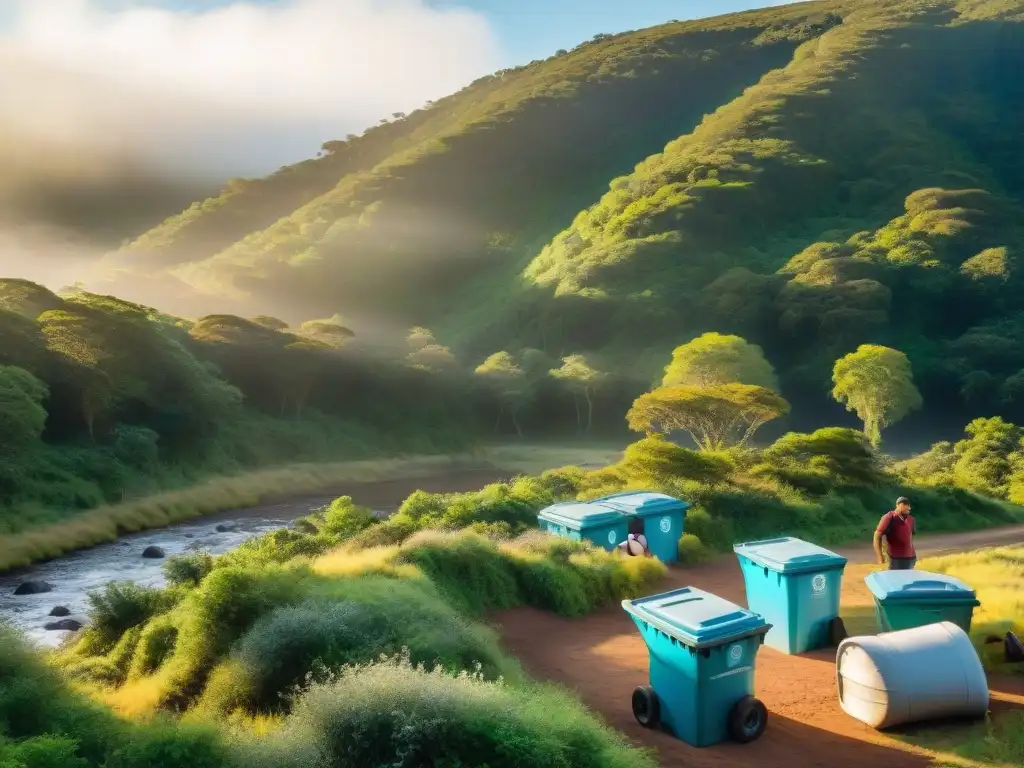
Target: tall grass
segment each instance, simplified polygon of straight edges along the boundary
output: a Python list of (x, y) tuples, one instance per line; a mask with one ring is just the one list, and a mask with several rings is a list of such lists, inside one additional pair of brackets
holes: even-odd
[(1007, 631), (1013, 631), (1024, 640), (1024, 547), (989, 548), (967, 553), (922, 559), (917, 566), (922, 570), (947, 574), (963, 581), (976, 590), (981, 605), (975, 611), (971, 635), (986, 665), (992, 670), (1024, 673), (1022, 666), (1001, 664), (1002, 644), (985, 644), (985, 638), (992, 636), (1003, 637)]
[(11, 629), (0, 626), (0, 765), (12, 768), (144, 768), (160, 765), (169, 768), (228, 768), (228, 752), (216, 735), (205, 728), (183, 727), (159, 719), (146, 724), (126, 723), (114, 717), (109, 711), (73, 692), (61, 677)]
[(582, 446), (577, 448), (548, 446), (543, 448), (516, 445), (479, 448), (469, 453), (446, 455), (427, 455), (328, 463), (305, 463), (208, 479), (188, 487), (79, 512), (63, 521), (0, 537), (0, 573), (113, 540), (124, 534), (162, 527), (222, 511), (256, 506), (272, 498), (324, 490), (342, 484), (428, 477), (469, 468), (498, 468), (512, 472), (546, 468), (567, 460), (594, 459), (610, 452)]

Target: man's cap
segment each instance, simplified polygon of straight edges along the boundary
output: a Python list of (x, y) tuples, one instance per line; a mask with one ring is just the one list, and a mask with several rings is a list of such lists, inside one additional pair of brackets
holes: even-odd
[(904, 496), (900, 496), (896, 501), (896, 505), (905, 504), (910, 504), (910, 499)]

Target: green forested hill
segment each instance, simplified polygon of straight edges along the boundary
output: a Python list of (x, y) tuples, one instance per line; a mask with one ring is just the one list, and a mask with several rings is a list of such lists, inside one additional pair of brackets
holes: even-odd
[(702, 117), (790, 59), (799, 43), (819, 33), (834, 21), (812, 7), (675, 25), (597, 39), (548, 59), (486, 77), (461, 92), (358, 137), (328, 143), (319, 158), (284, 169), (264, 180), (234, 182), (219, 196), (197, 204), (134, 241), (116, 257), (139, 273), (166, 267), (198, 287), (224, 295), (226, 287), (315, 303), (321, 311), (386, 308), (408, 323), (427, 321), (441, 302), (428, 301), (432, 292), (503, 265), (509, 256), (534, 252), (604, 190), (610, 177), (629, 171), (635, 162), (696, 125)]
[(140, 273), (165, 268), (203, 291), (258, 297), (261, 306), (366, 314), (406, 325), (429, 325), (469, 361), (503, 350), (541, 349), (554, 358), (579, 352), (606, 352), (611, 366), (648, 384), (672, 347), (705, 330), (737, 333), (764, 347), (798, 413), (826, 400), (831, 362), (866, 341), (895, 345), (909, 354), (929, 413), (941, 413), (960, 425), (966, 416), (1024, 408), (1024, 357), (1016, 340), (1024, 323), (1018, 271), (1024, 191), (1024, 79), (1024, 3), (1019, 0), (894, 0), (808, 3), (615, 35), (489, 78), (410, 116), (325, 148), (324, 156), (257, 182), (241, 182), (146, 234), (117, 256)]

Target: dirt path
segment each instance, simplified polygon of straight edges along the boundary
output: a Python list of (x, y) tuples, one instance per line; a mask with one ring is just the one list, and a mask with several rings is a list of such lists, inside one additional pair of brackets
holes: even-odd
[[(757, 656), (756, 693), (770, 711), (769, 727), (757, 743), (745, 746), (727, 743), (700, 750), (659, 732), (646, 730), (636, 723), (629, 704), (632, 690), (648, 680), (648, 651), (639, 633), (621, 606), (614, 606), (579, 620), (567, 620), (535, 609), (515, 609), (495, 617), (506, 646), (534, 677), (556, 681), (575, 691), (584, 701), (637, 744), (655, 748), (663, 768), (790, 768), (795, 765), (828, 768), (914, 768), (934, 765), (932, 758), (922, 751), (885, 736), (845, 715), (839, 708), (835, 690), (833, 649), (792, 657), (763, 646)], [(745, 606), (743, 579), (735, 559), (730, 556), (699, 568), (673, 568), (662, 586), (664, 590), (691, 585), (714, 593)], [(921, 554), (973, 549), (981, 546), (1024, 542), (1024, 526), (956, 536), (923, 537), (918, 546)], [(1024, 680), (1013, 678), (991, 679), (992, 710), (1024, 709)], [(872, 601), (855, 567), (844, 581), (843, 612), (867, 611)], [(870, 547), (845, 551), (852, 564), (872, 561)]]

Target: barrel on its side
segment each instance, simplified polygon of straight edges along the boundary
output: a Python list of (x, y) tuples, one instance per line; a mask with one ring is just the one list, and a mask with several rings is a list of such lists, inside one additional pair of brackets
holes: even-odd
[(942, 622), (911, 629), (874, 636), (848, 638), (841, 643), (837, 651), (836, 673), (840, 705), (847, 714), (877, 729), (926, 720), (960, 717), (983, 717), (988, 710), (989, 692), (983, 667), (967, 634), (953, 622)]

